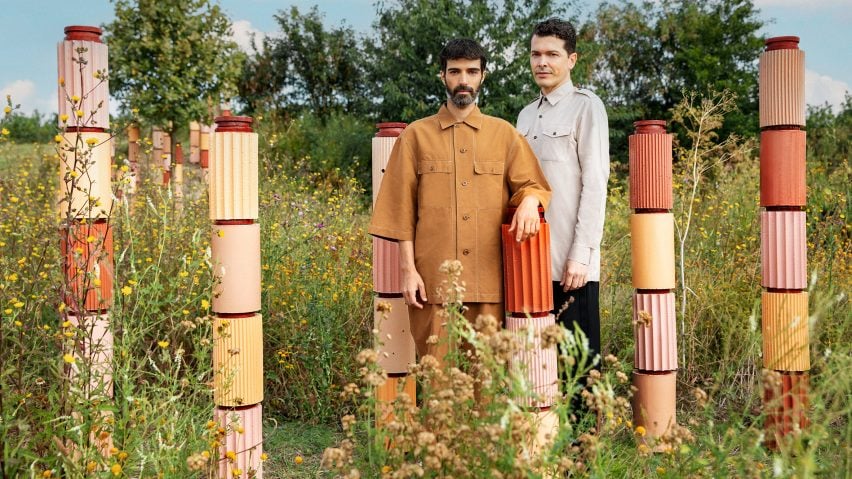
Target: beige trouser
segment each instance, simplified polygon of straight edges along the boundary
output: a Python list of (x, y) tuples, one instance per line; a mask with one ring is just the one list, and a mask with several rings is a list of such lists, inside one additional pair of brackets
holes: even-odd
[[(450, 350), (448, 338), (447, 318), (439, 313), (442, 309), (442, 305), (432, 304), (425, 304), (422, 310), (409, 305), (410, 326), (419, 358), (427, 354), (433, 356), (443, 364), (446, 356)], [(472, 324), (480, 314), (490, 314), (498, 320), (498, 324), (502, 324), (505, 312), (502, 303), (463, 303), (467, 310), (462, 314)], [(433, 335), (437, 336), (438, 343), (428, 344), (428, 338)]]

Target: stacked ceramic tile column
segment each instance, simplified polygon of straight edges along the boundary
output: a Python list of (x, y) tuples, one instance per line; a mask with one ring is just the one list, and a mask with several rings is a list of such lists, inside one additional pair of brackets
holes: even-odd
[(760, 180), (762, 283), (762, 316), (764, 369), (770, 379), (765, 381), (764, 402), (766, 413), (767, 445), (774, 448), (785, 435), (807, 426), (809, 351), (807, 276), (806, 271), (806, 196), (805, 143), (804, 52), (798, 48), (799, 37), (787, 36), (767, 39), (765, 51), (759, 57), (759, 111), (761, 132), (760, 155)]
[(152, 129), (151, 136), (152, 148), (151, 157), (156, 165), (161, 166), (162, 164), (163, 152), (163, 131), (158, 127), (154, 126)]
[(657, 438), (675, 424), (677, 354), (675, 300), (674, 222), (672, 212), (672, 135), (665, 132), (665, 120), (635, 121), (635, 133), (629, 137), (629, 192), (630, 206), (634, 211), (630, 218), (633, 285), (635, 289), (633, 301), (633, 316), (635, 345), (633, 383), (635, 390), (633, 401), (634, 424), (645, 428), (648, 438)]
[(540, 229), (538, 234), (520, 243), (516, 241), (514, 232), (509, 232), (510, 224), (516, 209), (510, 208), (505, 215), (502, 227), (505, 308), (508, 313), (505, 319), (505, 328), (510, 331), (517, 331), (521, 338), (522, 348), (514, 357), (512, 366), (525, 375), (531, 394), (517, 399), (520, 405), (534, 411), (536, 415), (536, 424), (539, 434), (531, 446), (535, 454), (547, 445), (545, 436), (555, 437), (554, 433), (558, 426), (558, 416), (550, 410), (559, 394), (556, 345), (545, 349), (541, 344), (541, 334), (544, 329), (555, 324), (555, 316), (551, 313), (553, 305), (549, 224), (545, 222), (543, 209), (539, 207)]
[(205, 182), (209, 182), (209, 167), (210, 133), (210, 127), (202, 124), (199, 137), (199, 163), (202, 170), (202, 176)]
[[(415, 398), (415, 383), (408, 373), (408, 366), (416, 361), (414, 341), (411, 333), (408, 312), (401, 290), (401, 280), (398, 243), (373, 237), (373, 280), (375, 296), (374, 301), (374, 329), (378, 331), (377, 337), (378, 363), (388, 373), (388, 379), (377, 391), (377, 401), (380, 409), (377, 419), (379, 425), (390, 419), (391, 415), (384, 408), (396, 398), (400, 387), (414, 402)], [(390, 155), (398, 137), (407, 125), (399, 122), (377, 123), (378, 132), (372, 140), (372, 176), (373, 204), (376, 199)], [(386, 304), (390, 306), (390, 311), (380, 311), (379, 304)]]
[(176, 143), (175, 148), (173, 171), (175, 192), (175, 196), (179, 198), (183, 196), (182, 186), (183, 184), (183, 166), (184, 160), (183, 151), (181, 143)]
[(172, 140), (170, 134), (166, 132), (162, 132), (161, 136), (162, 140), (162, 151), (161, 158), (158, 158), (162, 165), (163, 171), (163, 185), (165, 186), (170, 184), (172, 173)]
[(209, 202), (212, 223), (211, 248), (215, 281), (212, 308), (214, 315), (213, 337), (214, 341), (213, 357), (215, 417), (225, 432), (225, 437), (220, 439), (219, 478), (233, 478), (262, 477), (262, 420), (263, 380), (263, 345), (261, 309), (260, 229), (258, 221), (258, 138), (251, 128), (252, 117), (218, 117), (212, 140), (216, 145), (210, 163)]
[(129, 178), (131, 183), (126, 186), (128, 194), (134, 194), (138, 186), (140, 170), (139, 164), (140, 148), (140, 130), (138, 125), (133, 124), (127, 127), (128, 143), (128, 159), (130, 170)]
[[(60, 187), (59, 192), (60, 248), (64, 274), (63, 298), (68, 324), (75, 332), (72, 354), (75, 359), (68, 370), (72, 392), (77, 394), (83, 407), (91, 407), (113, 396), (112, 367), (113, 337), (109, 321), (109, 311), (113, 297), (113, 275), (114, 255), (112, 230), (109, 219), (112, 208), (110, 134), (105, 131), (109, 128), (107, 68), (108, 48), (100, 40), (100, 28), (87, 26), (70, 26), (65, 28), (65, 39), (58, 43), (59, 113), (69, 118), (59, 127), (64, 127), (63, 140), (60, 144)], [(95, 435), (94, 440), (103, 454), (108, 454), (112, 440)]]
[(190, 147), (189, 160), (191, 164), (198, 164), (200, 159), (200, 137), (201, 129), (200, 125), (196, 120), (189, 123), (189, 145)]

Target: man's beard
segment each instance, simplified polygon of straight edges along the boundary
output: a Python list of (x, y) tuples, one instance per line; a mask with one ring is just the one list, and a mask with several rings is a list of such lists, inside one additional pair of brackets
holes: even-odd
[[(479, 91), (469, 86), (459, 85), (452, 92), (447, 88), (447, 93), (450, 101), (458, 107), (463, 108), (475, 102)], [(463, 94), (460, 92), (468, 92), (471, 94)]]

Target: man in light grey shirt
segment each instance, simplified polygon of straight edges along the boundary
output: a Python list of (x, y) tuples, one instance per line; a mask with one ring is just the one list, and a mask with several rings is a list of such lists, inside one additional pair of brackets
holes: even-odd
[(532, 38), (530, 62), (534, 78), (541, 91), (541, 96), (523, 109), (518, 117), (517, 128), (524, 135), (537, 156), (545, 175), (553, 190), (552, 200), (546, 214), (551, 230), (551, 247), (555, 313), (559, 322), (573, 331), (575, 321), (587, 336), (592, 357), (600, 352), (600, 318), (599, 307), (600, 247), (603, 231), (609, 167), (609, 146), (607, 116), (604, 105), (594, 93), (574, 87), (570, 74), (577, 60), (575, 28), (569, 22), (553, 18), (535, 25)]

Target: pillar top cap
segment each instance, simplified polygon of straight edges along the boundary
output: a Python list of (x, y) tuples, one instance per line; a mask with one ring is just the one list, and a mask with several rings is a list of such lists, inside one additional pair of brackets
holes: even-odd
[(216, 128), (216, 132), (245, 132), (252, 133), (253, 131), (252, 125), (253, 121), (253, 118), (248, 116), (234, 116), (227, 115), (223, 116), (215, 117)]
[(767, 38), (765, 41), (765, 51), (781, 50), (786, 49), (791, 49), (795, 50), (799, 49), (798, 45), (801, 37), (795, 36), (779, 36), (777, 37)]
[(633, 123), (635, 130), (634, 134), (666, 134), (666, 120), (641, 120)]
[(92, 42), (102, 43), (100, 37), (103, 31), (98, 27), (92, 26), (72, 25), (64, 27), (65, 39), (66, 41), (77, 40), (94, 41)]
[(407, 126), (407, 123), (401, 122), (383, 122), (381, 123), (377, 123), (376, 126), (379, 131), (377, 132), (376, 137), (398, 137), (401, 133)]

